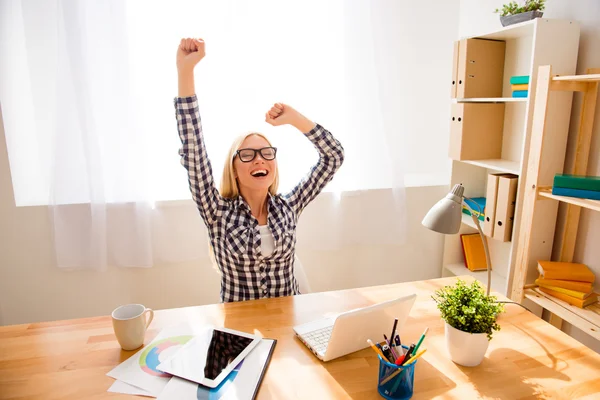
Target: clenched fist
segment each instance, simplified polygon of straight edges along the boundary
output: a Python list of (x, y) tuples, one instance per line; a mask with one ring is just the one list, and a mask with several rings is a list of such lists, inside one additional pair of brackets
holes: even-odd
[(302, 132), (305, 133), (309, 132), (316, 124), (290, 106), (282, 103), (275, 103), (265, 115), (265, 121), (273, 126), (279, 126), (288, 124), (294, 126)]
[(177, 67), (179, 71), (192, 71), (196, 65), (205, 55), (205, 43), (202, 39), (186, 38), (187, 39), (182, 39), (178, 48), (176, 57)]
[(273, 126), (279, 126), (287, 124), (294, 124), (294, 122), (298, 120), (299, 113), (294, 109), (290, 106), (286, 105), (282, 103), (275, 103), (271, 108), (265, 115), (265, 121)]

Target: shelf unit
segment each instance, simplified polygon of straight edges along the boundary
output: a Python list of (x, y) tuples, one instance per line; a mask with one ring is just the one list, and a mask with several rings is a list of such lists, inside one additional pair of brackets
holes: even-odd
[[(465, 188), (465, 197), (485, 197), (488, 173), (509, 173), (518, 175), (521, 182), (525, 177), (528, 160), (531, 126), (538, 66), (550, 64), (556, 66), (556, 72), (565, 75), (571, 75), (576, 72), (576, 68), (580, 31), (579, 25), (575, 21), (539, 18), (492, 31), (461, 39), (478, 39), (499, 40), (505, 42), (504, 71), (501, 96), (497, 97), (459, 98), (450, 100), (454, 103), (504, 103), (504, 126), (502, 134), (502, 151), (499, 159), (487, 159), (452, 161), (450, 187), (460, 182)], [(519, 184), (514, 222), (511, 242), (502, 242), (488, 238), (492, 265), (492, 289), (506, 296), (510, 294), (516, 255), (515, 247), (519, 237), (520, 217), (520, 210), (523, 199), (523, 185)], [(485, 285), (487, 281), (486, 271), (472, 272), (465, 268), (460, 240), (460, 234), (477, 232), (471, 218), (463, 217), (459, 235), (446, 235), (444, 246), (442, 276), (467, 274), (475, 277)], [(569, 125), (571, 98), (557, 101), (557, 106), (553, 106), (549, 118), (559, 126)], [(528, 98), (512, 98), (510, 76), (530, 75), (530, 89)]]
[(576, 243), (581, 207), (600, 212), (600, 201), (553, 195), (550, 187), (542, 185), (552, 182), (555, 174), (563, 172), (568, 134), (568, 126), (561, 126), (559, 130), (549, 122), (549, 108), (555, 97), (573, 96), (572, 91), (584, 92), (576, 141), (576, 152), (572, 174), (579, 175), (586, 175), (600, 80), (600, 69), (589, 69), (585, 75), (553, 76), (553, 65), (539, 67), (536, 91), (536, 100), (530, 148), (523, 212), (520, 229), (522, 233), (517, 246), (517, 263), (510, 297), (514, 300), (521, 302), (526, 299), (550, 311), (553, 324), (560, 328), (563, 319), (596, 339), (600, 340), (600, 305), (596, 303), (583, 309), (578, 308), (533, 288), (528, 282), (533, 282), (537, 275), (537, 260), (550, 260), (556, 225), (556, 211), (560, 202), (566, 203), (566, 218), (558, 233), (560, 244), (559, 261), (572, 262)]
[(520, 103), (524, 102), (526, 103), (528, 99), (526, 98), (501, 97), (495, 98), (491, 97), (489, 98), (461, 98), (453, 99), (453, 103)]
[(490, 159), (486, 160), (464, 160), (461, 162), (484, 168), (492, 171), (499, 172), (509, 173), (519, 175), (521, 171), (520, 170), (520, 165), (519, 161), (515, 161), (499, 159)]

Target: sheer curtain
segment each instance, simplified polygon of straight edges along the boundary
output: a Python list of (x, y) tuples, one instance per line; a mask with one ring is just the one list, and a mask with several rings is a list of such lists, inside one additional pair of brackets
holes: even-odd
[(309, 142), (291, 127), (270, 128), (262, 119), (272, 102), (287, 102), (334, 133), (346, 148), (346, 162), (324, 194), (306, 211), (319, 219), (319, 226), (300, 225), (300, 239), (317, 248), (338, 248), (359, 243), (402, 243), (405, 235), (404, 168), (405, 137), (411, 134), (404, 123), (402, 108), (411, 100), (399, 76), (407, 49), (419, 46), (415, 38), (399, 36), (400, 5), (393, 1), (320, 1), (286, 2), (267, 0), (248, 2), (242, 0), (153, 2), (147, 1), (6, 0), (2, 2), (1, 93), (16, 206), (49, 204), (58, 267), (103, 269), (106, 265), (143, 266), (193, 259), (206, 255), (206, 232), (189, 201), (176, 202), (190, 197), (184, 170), (179, 163), (177, 134), (172, 101), (176, 91), (175, 49), (181, 37), (203, 37), (207, 43), (207, 55), (196, 70), (196, 82), (207, 146), (218, 182), (230, 140), (242, 132), (256, 130), (268, 134), (278, 148), (282, 192), (292, 187), (316, 160), (316, 154)]

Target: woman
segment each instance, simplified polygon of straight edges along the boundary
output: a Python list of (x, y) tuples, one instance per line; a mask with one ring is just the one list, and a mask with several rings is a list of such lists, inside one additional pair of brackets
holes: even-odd
[(294, 276), (294, 263), (297, 220), (302, 211), (322, 190), (342, 164), (344, 153), (341, 144), (326, 130), (289, 106), (277, 103), (265, 114), (266, 122), (274, 126), (290, 124), (302, 132), (313, 143), (320, 155), (318, 163), (313, 166), (309, 174), (288, 194), (283, 195), (277, 194), (278, 176), (276, 156), (277, 152), (264, 135), (257, 133), (248, 134), (234, 141), (225, 164), (220, 193), (216, 188), (213, 179), (211, 166), (206, 152), (194, 84), (193, 68), (205, 55), (204, 41), (195, 39), (182, 39), (177, 52), (178, 83), (179, 89), (175, 104), (179, 133), (182, 144), (180, 151), (182, 163), (187, 170), (192, 196), (207, 227), (215, 258), (221, 272), (221, 301), (228, 302), (299, 294), (298, 285)]

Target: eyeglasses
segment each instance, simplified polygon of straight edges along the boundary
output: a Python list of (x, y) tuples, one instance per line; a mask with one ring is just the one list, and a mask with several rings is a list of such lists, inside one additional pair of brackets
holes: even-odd
[(253, 161), (256, 157), (257, 153), (260, 153), (261, 157), (265, 160), (274, 160), (276, 157), (277, 148), (273, 147), (266, 147), (259, 149), (252, 149), (250, 148), (240, 149), (236, 152), (236, 156), (238, 156), (240, 160), (245, 163)]

